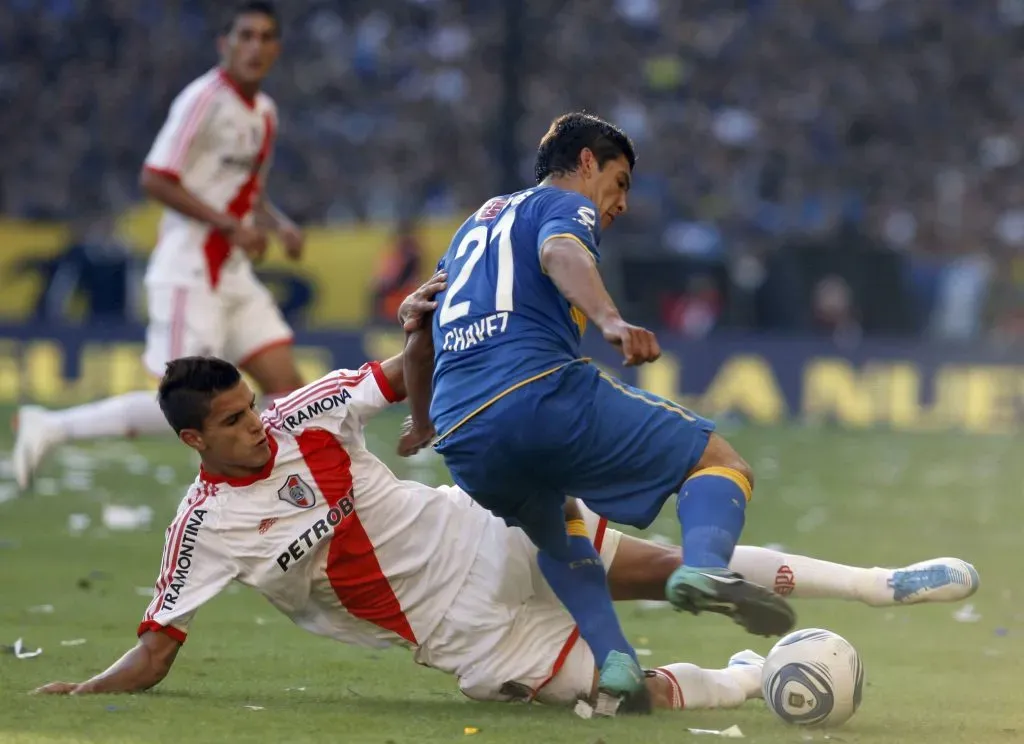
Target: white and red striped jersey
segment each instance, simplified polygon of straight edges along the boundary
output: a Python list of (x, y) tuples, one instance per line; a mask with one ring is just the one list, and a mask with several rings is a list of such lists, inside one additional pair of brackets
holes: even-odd
[(420, 645), (439, 623), (465, 581), (491, 516), (487, 511), (446, 495), (446, 491), (399, 479), (364, 445), (364, 421), (396, 398), (378, 363), (371, 362), (356, 371), (338, 370), (280, 400), (262, 415), (273, 455), (261, 473), (242, 479), (216, 477), (201, 470), (167, 531), (163, 560), (153, 597), (137, 632), (162, 631), (183, 642), (193, 614), (234, 580), (255, 589), (302, 628), (340, 641), (365, 645)]
[[(277, 122), (276, 105), (262, 91), (253, 98), (246, 97), (220, 68), (215, 68), (188, 85), (173, 102), (168, 116), (145, 161), (145, 168), (178, 180), (199, 199), (214, 209), (229, 213), (241, 220), (247, 218), (263, 185), (270, 163)], [(206, 225), (167, 208), (161, 221), (158, 243), (151, 258), (146, 276), (146, 282), (216, 287), (232, 271), (252, 271), (248, 261), (241, 250), (233, 251), (226, 238)]]

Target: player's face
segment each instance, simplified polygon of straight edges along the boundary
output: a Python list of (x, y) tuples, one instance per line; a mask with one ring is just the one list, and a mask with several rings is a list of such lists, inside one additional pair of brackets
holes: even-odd
[(257, 471), (266, 465), (272, 454), (265, 430), (255, 403), (255, 396), (245, 381), (240, 381), (235, 387), (214, 397), (202, 430), (197, 433), (197, 444), (186, 442), (200, 452), (207, 467), (219, 471), (222, 475), (235, 476)]
[(603, 167), (597, 166), (595, 157), (592, 172), (591, 193), (590, 197), (597, 207), (601, 216), (601, 230), (607, 229), (618, 216), (627, 211), (627, 197), (631, 184), (631, 173), (628, 160), (623, 154), (616, 158), (605, 162)]
[(260, 13), (240, 14), (234, 21), (231, 31), (220, 39), (220, 51), (228, 73), (237, 81), (244, 84), (259, 84), (266, 76), (280, 53), (280, 41), (277, 25), (273, 19)]

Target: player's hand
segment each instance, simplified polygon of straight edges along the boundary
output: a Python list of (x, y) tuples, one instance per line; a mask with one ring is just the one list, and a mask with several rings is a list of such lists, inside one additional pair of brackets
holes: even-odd
[(621, 319), (617, 319), (600, 330), (607, 341), (621, 350), (625, 366), (634, 366), (654, 361), (660, 357), (661, 353), (660, 346), (653, 332), (641, 327), (632, 325)]
[(303, 252), (305, 241), (304, 231), (292, 222), (288, 221), (280, 225), (277, 229), (277, 234), (283, 245), (286, 256), (292, 260), (299, 260)]
[(425, 428), (415, 427), (411, 417), (407, 417), (403, 423), (402, 430), (397, 449), (397, 453), (402, 457), (408, 457), (416, 453), (428, 445), (435, 435), (435, 431), (432, 425)]
[(435, 295), (447, 288), (447, 273), (443, 271), (438, 271), (425, 283), (403, 300), (398, 313), (399, 321), (405, 331), (410, 333), (420, 329), (423, 325), (424, 318), (437, 307), (437, 302), (433, 300)]
[(52, 682), (34, 690), (31, 694), (69, 695), (74, 693), (80, 687), (80, 683), (56, 682)]
[(265, 232), (254, 227), (238, 224), (227, 232), (226, 236), (232, 244), (241, 248), (254, 263), (259, 262), (265, 255), (267, 248), (267, 236)]

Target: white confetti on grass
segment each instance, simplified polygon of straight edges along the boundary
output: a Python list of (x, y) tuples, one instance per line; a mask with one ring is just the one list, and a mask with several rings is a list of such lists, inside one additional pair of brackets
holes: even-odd
[(89, 527), (91, 523), (91, 518), (88, 514), (78, 513), (68, 514), (67, 530), (73, 536), (79, 536), (85, 532)]
[(0, 483), (0, 504), (15, 500), (18, 496), (18, 490), (15, 484), (11, 483)]
[(175, 470), (173, 467), (166, 465), (160, 465), (155, 470), (153, 474), (154, 479), (161, 485), (169, 485), (174, 484), (177, 478)]
[(60, 487), (58, 482), (55, 478), (49, 477), (36, 478), (33, 485), (34, 492), (39, 495), (49, 497), (58, 495), (60, 492)]
[(814, 507), (797, 520), (795, 526), (797, 530), (802, 533), (807, 533), (815, 531), (826, 523), (828, 518), (828, 511), (823, 507)]
[(668, 601), (662, 600), (650, 600), (645, 599), (641, 600), (637, 600), (636, 605), (641, 611), (652, 611), (668, 609), (672, 606)]
[(717, 730), (694, 728), (687, 728), (687, 732), (698, 735), (714, 735), (726, 738), (745, 738), (745, 736), (737, 725), (733, 725), (723, 730)]
[(974, 623), (980, 621), (982, 618), (981, 614), (976, 612), (973, 604), (969, 603), (964, 605), (953, 613), (953, 619), (961, 623)]
[(142, 455), (134, 452), (131, 456), (125, 458), (123, 464), (126, 470), (133, 475), (143, 475), (149, 472), (150, 468), (150, 463), (149, 459)]
[(150, 526), (153, 516), (153, 510), (149, 505), (131, 506), (112, 504), (105, 504), (103, 508), (102, 519), (104, 526), (113, 531), (132, 531), (145, 530)]
[(43, 650), (41, 647), (29, 651), (25, 646), (22, 638), (17, 638), (12, 647), (13, 656), (18, 659), (28, 659), (36, 657), (42, 654)]
[(61, 479), (61, 486), (63, 490), (75, 492), (88, 492), (92, 491), (94, 485), (93, 470), (72, 469), (64, 472)]

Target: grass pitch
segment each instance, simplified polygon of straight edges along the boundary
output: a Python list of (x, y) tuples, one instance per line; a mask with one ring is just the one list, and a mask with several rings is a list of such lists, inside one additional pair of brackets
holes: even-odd
[[(43, 647), (42, 656), (22, 660), (0, 653), (0, 740), (3, 744), (169, 742), (328, 742), (394, 744), (437, 742), (567, 744), (688, 741), (687, 727), (722, 729), (736, 723), (753, 742), (841, 741), (870, 743), (976, 743), (1024, 741), (1023, 681), (1015, 666), (1024, 651), (1024, 596), (1020, 552), (1024, 507), (1024, 464), (1018, 440), (999, 438), (854, 433), (795, 428), (725, 432), (754, 466), (758, 484), (743, 541), (754, 544), (781, 543), (789, 551), (864, 565), (902, 564), (945, 554), (974, 561), (983, 581), (969, 613), (954, 605), (877, 609), (836, 601), (796, 601), (800, 627), (821, 626), (840, 632), (858, 647), (867, 669), (863, 708), (847, 725), (828, 733), (782, 725), (758, 700), (737, 711), (656, 714), (652, 717), (583, 722), (569, 711), (534, 706), (475, 703), (461, 697), (452, 678), (415, 665), (406, 651), (371, 652), (341, 645), (300, 631), (255, 594), (238, 587), (201, 610), (172, 674), (153, 692), (134, 696), (30, 697), (25, 692), (52, 680), (79, 681), (99, 671), (130, 646), (160, 560), (163, 531), (196, 467), (189, 453), (171, 439), (106, 443), (63, 449), (50, 460), (33, 495), (0, 503), (0, 645), (22, 637), (29, 648)], [(619, 606), (628, 633), (650, 666), (682, 660), (721, 667), (731, 652), (747, 647), (766, 653), (772, 642), (747, 636), (719, 616), (695, 618), (631, 603)], [(432, 455), (410, 462), (389, 456), (400, 419), (396, 413), (374, 422), (369, 442), (401, 475), (439, 484), (447, 479), (441, 462)], [(103, 504), (149, 505), (155, 514), (150, 529), (113, 533), (102, 526)], [(672, 508), (650, 530), (679, 541)], [(72, 514), (87, 514), (92, 524), (78, 535), (68, 532)], [(0, 500), (12, 495), (6, 474), (0, 482)], [(0, 434), (0, 451), (10, 450), (10, 437)]]

